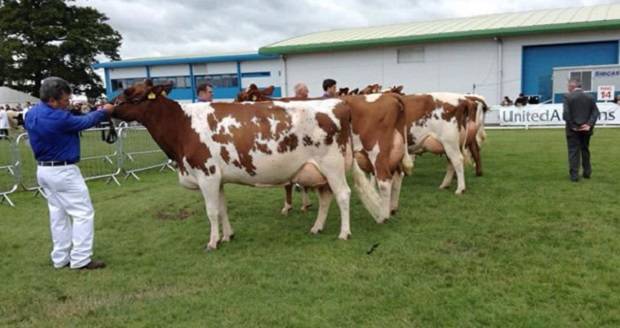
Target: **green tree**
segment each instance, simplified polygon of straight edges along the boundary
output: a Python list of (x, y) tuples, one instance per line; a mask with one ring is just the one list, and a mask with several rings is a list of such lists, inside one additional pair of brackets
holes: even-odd
[(59, 76), (73, 84), (76, 92), (83, 93), (92, 99), (100, 96), (104, 91), (101, 79), (90, 66), (98, 55), (103, 55), (113, 60), (119, 59), (118, 50), (122, 39), (120, 34), (107, 24), (108, 18), (94, 8), (71, 5), (62, 0), (0, 0), (0, 85), (7, 85), (26, 92), (38, 97), (41, 80), (49, 76)]

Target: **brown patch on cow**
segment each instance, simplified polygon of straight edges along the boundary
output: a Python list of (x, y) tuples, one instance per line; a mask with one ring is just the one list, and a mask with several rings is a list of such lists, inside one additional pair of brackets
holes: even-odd
[(331, 145), (334, 140), (334, 136), (338, 129), (336, 125), (327, 114), (321, 113), (315, 113), (315, 117), (319, 126), (322, 130), (326, 132), (326, 135), (324, 141), (326, 145)]
[(272, 154), (272, 151), (269, 149), (267, 144), (259, 143), (257, 141), (256, 145), (256, 149), (261, 152), (267, 154)]
[(256, 174), (256, 169), (251, 152), (258, 151), (267, 154), (273, 153), (267, 146), (268, 141), (278, 141), (280, 150), (287, 151), (294, 150), (298, 144), (297, 136), (288, 135), (291, 128), (291, 118), (284, 108), (278, 107), (270, 103), (244, 104), (231, 104), (220, 103), (211, 105), (216, 109), (213, 114), (216, 121), (221, 122), (227, 117), (232, 118), (238, 125), (229, 125), (227, 130), (223, 127), (212, 135), (212, 141), (223, 144), (232, 144), (239, 155), (239, 161), (233, 161), (233, 165), (243, 168), (246, 172), (252, 176)]
[(229, 164), (230, 159), (230, 155), (227, 149), (223, 146), (222, 146), (220, 151), (220, 155), (223, 160), (226, 164)]
[(210, 114), (207, 116), (207, 120), (209, 128), (213, 131), (215, 131), (218, 122), (217, 121), (214, 114)]
[(311, 137), (307, 135), (305, 135), (302, 140), (303, 141), (303, 145), (306, 146), (311, 146), (313, 143), (313, 141)]
[[(355, 156), (359, 166), (365, 166), (364, 171), (375, 173), (378, 180), (383, 181), (392, 177), (392, 173), (399, 167), (402, 155), (396, 162), (392, 163), (390, 155), (393, 151), (395, 133), (401, 134), (401, 140), (405, 139), (402, 136), (405, 129), (405, 118), (404, 105), (399, 95), (391, 93), (381, 95), (375, 102), (367, 102), (365, 96), (350, 96), (346, 98), (346, 102), (350, 105), (351, 111), (351, 116), (352, 132), (359, 136), (362, 144), (362, 151), (357, 150)], [(374, 163), (369, 159), (367, 154), (376, 146), (378, 146), (379, 151), (376, 159)]]
[(278, 145), (278, 149), (276, 150), (280, 153), (290, 152), (296, 149), (299, 143), (298, 138), (295, 134), (291, 134), (291, 135), (284, 137), (284, 138)]

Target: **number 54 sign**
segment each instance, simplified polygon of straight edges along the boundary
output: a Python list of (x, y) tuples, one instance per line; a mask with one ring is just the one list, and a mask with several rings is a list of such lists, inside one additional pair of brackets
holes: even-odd
[(606, 85), (608, 86), (598, 86), (597, 99), (599, 101), (613, 101), (614, 99), (615, 90), (615, 86), (611, 85)]

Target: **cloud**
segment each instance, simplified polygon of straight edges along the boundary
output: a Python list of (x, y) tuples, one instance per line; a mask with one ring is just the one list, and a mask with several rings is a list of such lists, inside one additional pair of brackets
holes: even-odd
[(93, 7), (108, 16), (110, 25), (122, 34), (124, 40), (119, 52), (122, 58), (146, 57), (203, 54), (255, 50), (262, 46), (297, 36), (319, 31), (336, 29), (383, 25), (435, 19), (470, 16), (495, 13), (591, 5), (611, 2), (592, 0), (550, 0), (534, 2), (530, 0), (500, 1), (477, 0), (459, 1), (455, 0), (421, 1), (392, 0), (388, 2), (367, 2), (354, 0), (324, 1), (315, 0), (297, 1), (276, 0), (272, 1), (244, 0), (232, 1), (217, 0), (205, 1), (195, 0), (174, 2), (165, 0), (76, 0), (76, 5)]

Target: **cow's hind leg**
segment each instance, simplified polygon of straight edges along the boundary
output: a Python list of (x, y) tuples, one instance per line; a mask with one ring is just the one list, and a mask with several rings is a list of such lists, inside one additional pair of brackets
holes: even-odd
[(217, 249), (217, 245), (220, 238), (218, 221), (220, 208), (220, 187), (221, 181), (219, 176), (215, 177), (210, 176), (208, 177), (202, 177), (198, 178), (198, 183), (201, 191), (205, 199), (207, 215), (210, 223), (211, 230), (210, 235), (210, 239), (205, 249), (208, 251)]
[(399, 207), (399, 200), (404, 173), (402, 172), (395, 172), (392, 179), (392, 188), (390, 198), (391, 196), (390, 203), (390, 214), (393, 215), (395, 214)]
[(451, 184), (452, 183), (455, 172), (454, 168), (449, 159), (446, 166), (446, 173), (442, 182), (440, 186), (439, 185), (439, 189), (444, 189), (448, 188)]
[(465, 183), (463, 161), (463, 157), (461, 152), (458, 146), (448, 142), (447, 141), (444, 145), (446, 154), (449, 159), (456, 174), (457, 178), (457, 188), (454, 194), (462, 194), (465, 190)]
[(222, 241), (228, 242), (234, 238), (234, 232), (228, 218), (226, 198), (224, 193), (224, 189), (223, 184), (220, 189), (219, 198), (219, 219), (222, 226), (222, 234), (223, 232)]
[(335, 197), (341, 213), (341, 228), (339, 236), (339, 239), (346, 240), (350, 237), (351, 233), (350, 228), (350, 200), (351, 190), (347, 184), (346, 177), (344, 170), (345, 164), (344, 159), (341, 161), (329, 161), (320, 166), (321, 171), (325, 176), (332, 191)]
[(316, 234), (322, 231), (324, 227), (325, 222), (327, 218), (330, 205), (333, 198), (331, 191), (328, 186), (323, 186), (318, 188), (319, 202), (319, 208), (317, 218), (314, 225), (311, 229), (311, 234)]

